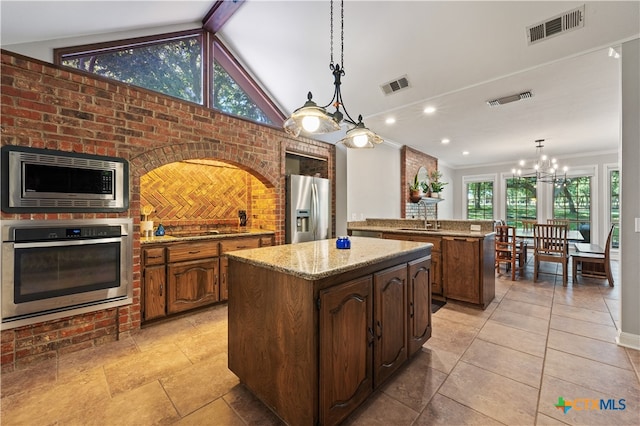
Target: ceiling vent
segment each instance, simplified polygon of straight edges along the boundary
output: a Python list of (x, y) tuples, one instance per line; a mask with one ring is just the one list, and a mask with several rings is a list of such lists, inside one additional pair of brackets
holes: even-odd
[(527, 91), (522, 93), (503, 97), (487, 101), (487, 104), (491, 106), (498, 106), (517, 101), (524, 99), (531, 98), (533, 95), (531, 91)]
[(544, 21), (526, 28), (526, 31), (529, 45), (531, 45), (547, 39), (554, 36), (573, 30), (581, 28), (584, 26), (584, 5)]
[(395, 80), (385, 83), (381, 87), (386, 96), (387, 95), (394, 93), (407, 88), (410, 86), (408, 79), (409, 78), (405, 75)]

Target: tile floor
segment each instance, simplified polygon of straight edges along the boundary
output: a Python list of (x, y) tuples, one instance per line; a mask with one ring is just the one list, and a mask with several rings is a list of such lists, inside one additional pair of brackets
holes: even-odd
[[(450, 302), (433, 315), (433, 335), (421, 352), (346, 421), (347, 425), (476, 425), (640, 424), (640, 352), (619, 347), (615, 344), (616, 324), (620, 309), (620, 286), (611, 288), (602, 280), (582, 280), (565, 288), (553, 269), (545, 269), (539, 282), (533, 284), (530, 261), (524, 278), (512, 282), (508, 275), (499, 275), (496, 284), (496, 299), (485, 311)], [(227, 306), (219, 306), (161, 324), (147, 327), (128, 338), (96, 348), (62, 356), (25, 370), (2, 375), (1, 421), (3, 426), (16, 425), (279, 425), (280, 421), (245, 389), (227, 368)], [(624, 399), (625, 410), (586, 410), (583, 398), (615, 400), (615, 408), (623, 408), (619, 400)], [(566, 413), (555, 407), (560, 397), (577, 405)]]

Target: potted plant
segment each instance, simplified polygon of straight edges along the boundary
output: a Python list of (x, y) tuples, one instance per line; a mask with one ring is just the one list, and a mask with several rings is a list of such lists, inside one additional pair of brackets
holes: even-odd
[(433, 170), (429, 175), (430, 179), (430, 186), (431, 196), (434, 198), (439, 198), (444, 186), (448, 184), (439, 180), (443, 177), (441, 172), (437, 170)]
[(409, 198), (412, 203), (417, 203), (421, 200), (424, 195), (423, 188), (423, 183), (418, 180), (418, 174), (416, 174), (412, 183), (409, 184)]

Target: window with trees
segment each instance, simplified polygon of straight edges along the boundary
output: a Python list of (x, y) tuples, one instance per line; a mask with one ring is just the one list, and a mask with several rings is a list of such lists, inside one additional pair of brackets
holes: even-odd
[(619, 187), (620, 179), (619, 170), (609, 170), (609, 203), (610, 215), (609, 219), (611, 225), (616, 225), (612, 235), (612, 248), (619, 248), (619, 228), (620, 206)]
[(574, 230), (586, 230), (591, 228), (591, 176), (571, 177), (560, 184), (554, 184), (553, 197), (553, 218), (560, 219), (567, 219), (569, 222), (569, 229)]
[(510, 178), (506, 179), (506, 221), (509, 226), (514, 226), (518, 228), (522, 228), (522, 220), (537, 219), (536, 177), (518, 177), (516, 178)]
[(470, 182), (466, 184), (467, 200), (467, 219), (485, 220), (490, 220), (494, 218), (493, 205), (493, 181), (481, 181), (477, 182)]
[(217, 38), (203, 29), (82, 46), (55, 49), (54, 55), (56, 64), (73, 68), (161, 93), (255, 121), (268, 124), (284, 122), (284, 115), (252, 79)]

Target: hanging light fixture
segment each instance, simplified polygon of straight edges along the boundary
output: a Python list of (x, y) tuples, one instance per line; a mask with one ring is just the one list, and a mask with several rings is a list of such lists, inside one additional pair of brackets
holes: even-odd
[[(532, 166), (524, 171), (522, 168), (512, 168), (513, 177), (516, 178), (535, 177), (537, 182), (550, 183), (556, 185), (562, 185), (566, 183), (567, 179), (566, 174), (568, 170), (567, 166), (562, 167), (562, 173), (558, 171), (560, 167), (556, 159), (548, 157), (543, 151), (544, 145), (543, 146), (544, 139), (539, 139), (535, 141), (536, 145), (536, 159), (532, 161)], [(527, 165), (526, 161), (522, 160), (518, 163), (520, 167), (526, 167)]]
[[(297, 137), (303, 130), (308, 133), (317, 134), (330, 133), (341, 129), (340, 123), (344, 121), (354, 126), (346, 132), (346, 137), (339, 141), (349, 148), (372, 148), (376, 145), (382, 143), (384, 139), (365, 127), (360, 114), (356, 123), (349, 114), (343, 101), (341, 91), (341, 77), (345, 75), (344, 68), (339, 64), (334, 64), (333, 51), (333, 0), (331, 0), (330, 16), (331, 22), (331, 49), (329, 66), (334, 78), (334, 92), (330, 102), (323, 106), (318, 106), (312, 99), (312, 93), (308, 91), (307, 100), (304, 105), (294, 111), (284, 124), (284, 129), (287, 133)], [(344, 0), (341, 0), (341, 62), (344, 67)], [(333, 106), (336, 110), (331, 113), (326, 111), (329, 106)], [(339, 108), (343, 107), (344, 115)]]

